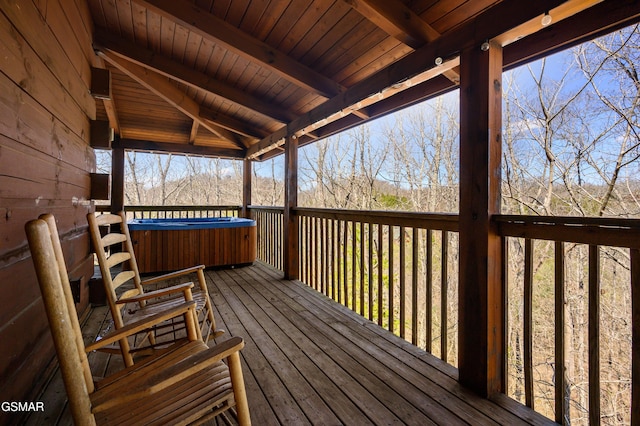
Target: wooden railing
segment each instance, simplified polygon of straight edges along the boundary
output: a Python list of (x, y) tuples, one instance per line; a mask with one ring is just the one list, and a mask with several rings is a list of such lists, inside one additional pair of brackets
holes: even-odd
[[(456, 311), (457, 299), (457, 257), (450, 257), (450, 248), (457, 244), (457, 217), (453, 215), (433, 215), (401, 212), (351, 211), (324, 209), (296, 208), (295, 213), (299, 219), (299, 262), (300, 280), (313, 288), (402, 337), (431, 352), (434, 343), (439, 343), (434, 351), (444, 360), (455, 363), (455, 347), (457, 343)], [(260, 259), (278, 268), (282, 268), (282, 209), (251, 207), (252, 217), (257, 220), (259, 238), (258, 255)]]
[[(613, 347), (619, 352), (628, 352), (625, 377), (614, 378), (627, 386), (627, 395), (617, 396), (623, 400), (624, 412), (610, 422), (638, 424), (640, 409), (640, 221), (618, 219), (495, 215), (492, 220), (503, 241), (505, 288), (505, 346), (508, 352), (504, 357), (505, 394), (561, 422), (597, 424), (619, 408), (602, 410), (609, 379), (603, 381), (603, 373), (614, 361), (601, 355)], [(455, 365), (457, 338), (458, 215), (296, 208), (294, 212), (299, 222), (299, 268), (301, 281), (383, 327)], [(258, 226), (258, 259), (281, 270), (283, 266), (283, 207), (251, 207), (250, 211)], [(240, 206), (195, 207), (156, 207), (127, 206), (129, 213), (146, 217), (189, 217), (238, 215)], [(613, 341), (605, 333), (611, 330), (606, 318), (617, 318), (629, 331)], [(630, 307), (621, 314), (607, 312), (617, 301), (608, 294), (617, 290), (616, 298), (628, 298)], [(571, 307), (577, 297), (586, 300), (585, 318), (575, 318)], [(586, 371), (586, 383), (576, 383), (574, 368)], [(543, 339), (552, 339), (551, 350), (539, 347)], [(540, 330), (541, 324), (552, 320), (552, 330)], [(587, 324), (584, 336), (574, 327), (581, 323)], [(578, 340), (584, 339), (584, 348), (572, 341), (569, 335)], [(584, 403), (577, 400), (579, 391), (586, 395)], [(581, 358), (587, 359), (583, 365), (574, 365)], [(539, 390), (551, 386), (551, 391)]]
[[(555, 421), (561, 423), (587, 423), (596, 425), (603, 421), (613, 424), (640, 424), (640, 404), (640, 220), (570, 217), (497, 216), (494, 221), (503, 240), (506, 255), (505, 265), (522, 262), (523, 270), (516, 280), (511, 280), (508, 284), (511, 291), (522, 291), (522, 319), (516, 324), (510, 324), (511, 333), (515, 332), (522, 336), (522, 349), (523, 361), (516, 368), (523, 367), (525, 404), (538, 410), (555, 413)], [(545, 360), (539, 340), (544, 339), (547, 332), (533, 328), (541, 323), (540, 301), (549, 297), (540, 296), (547, 288), (552, 291), (554, 323), (553, 350), (546, 353), (553, 360)], [(543, 388), (546, 381), (553, 384), (552, 410), (546, 410), (535, 405), (548, 399)], [(606, 391), (614, 394), (605, 397), (620, 400), (617, 406), (609, 405), (603, 411), (602, 406)], [(579, 370), (587, 370), (586, 384), (575, 377)], [(615, 359), (601, 356), (612, 351), (616, 353)], [(585, 315), (580, 318), (582, 304), (586, 305)], [(608, 312), (609, 309), (620, 309), (621, 313)], [(518, 349), (506, 344), (511, 353)], [(586, 323), (586, 334), (579, 329)]]
[(256, 221), (257, 231), (257, 258), (263, 262), (268, 264), (279, 270), (283, 270), (283, 207), (266, 207), (250, 206), (251, 218)]

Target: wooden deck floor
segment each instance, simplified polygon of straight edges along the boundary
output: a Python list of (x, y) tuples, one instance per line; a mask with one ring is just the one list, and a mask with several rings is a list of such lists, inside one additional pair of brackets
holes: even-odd
[[(464, 424), (480, 425), (489, 424), (552, 424), (549, 420), (505, 398), (494, 401), (483, 399), (464, 389), (456, 382), (457, 370), (298, 282), (282, 279), (279, 272), (259, 263), (250, 267), (206, 272), (215, 306), (218, 327), (227, 330), (226, 336), (242, 336), (247, 344), (243, 351), (244, 373), (252, 419), (254, 425), (326, 425), (409, 424), (416, 425), (443, 424), (447, 425)], [(47, 409), (43, 416), (29, 418), (27, 424), (69, 424), (70, 420), (65, 405), (64, 389), (59, 376), (54, 377), (42, 398)], [(94, 371), (105, 372), (121, 368), (120, 357), (93, 353), (90, 361)], [(92, 339), (97, 329), (103, 329), (110, 324), (105, 308), (94, 309), (86, 323), (87, 338)]]

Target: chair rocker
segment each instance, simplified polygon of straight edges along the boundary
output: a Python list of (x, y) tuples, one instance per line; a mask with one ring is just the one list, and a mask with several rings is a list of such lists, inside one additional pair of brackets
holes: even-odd
[[(50, 214), (26, 224), (27, 237), (69, 402), (69, 407), (75, 423), (80, 425), (107, 424), (154, 424), (158, 425), (202, 423), (234, 407), (240, 425), (250, 425), (250, 418), (239, 354), (244, 345), (242, 338), (234, 337), (210, 349), (199, 337), (194, 314), (195, 301), (183, 301), (170, 309), (113, 331), (97, 342), (85, 347), (68, 278), (55, 221)], [(173, 316), (181, 316), (186, 326), (187, 339), (157, 351), (153, 355), (134, 365), (96, 382), (92, 377), (86, 354), (167, 320)]]
[[(192, 283), (173, 285), (152, 291), (144, 291), (146, 287), (193, 274), (197, 274), (198, 284), (191, 291), (196, 307), (196, 314), (199, 325), (199, 333), (205, 342), (222, 334), (222, 330), (216, 330), (215, 320), (202, 265), (173, 272), (144, 280), (140, 276), (124, 212), (117, 214), (107, 214), (97, 215), (90, 212), (87, 216), (93, 249), (97, 257), (110, 310), (116, 329), (122, 328), (130, 322), (140, 320), (184, 302), (184, 288)], [(139, 339), (131, 345), (126, 341), (121, 341), (119, 351), (121, 351), (126, 365), (133, 364), (133, 354), (138, 352), (149, 353), (148, 349), (164, 346), (175, 339), (176, 328), (184, 326), (173, 321), (160, 325), (147, 335), (149, 343), (144, 339)], [(124, 291), (120, 291), (123, 284), (131, 287)], [(112, 347), (106, 350), (118, 351)], [(106, 230), (104, 235), (100, 230)]]

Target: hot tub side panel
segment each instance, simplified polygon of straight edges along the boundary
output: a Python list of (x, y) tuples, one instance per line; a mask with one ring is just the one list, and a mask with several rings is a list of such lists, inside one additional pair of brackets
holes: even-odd
[(255, 226), (247, 227), (200, 229), (176, 230), (134, 230), (130, 232), (140, 273), (149, 273), (171, 271), (190, 267), (196, 265), (203, 264), (207, 267), (218, 267), (244, 265), (254, 263), (256, 256), (256, 247), (257, 235)]

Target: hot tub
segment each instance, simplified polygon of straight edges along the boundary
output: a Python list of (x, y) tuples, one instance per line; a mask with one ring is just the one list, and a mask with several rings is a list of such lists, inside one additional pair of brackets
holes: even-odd
[(256, 257), (256, 227), (255, 220), (231, 217), (225, 218), (149, 219), (133, 219), (128, 224), (140, 273), (171, 271), (202, 264), (208, 267), (226, 267), (252, 264)]

